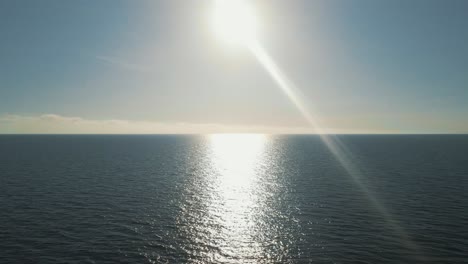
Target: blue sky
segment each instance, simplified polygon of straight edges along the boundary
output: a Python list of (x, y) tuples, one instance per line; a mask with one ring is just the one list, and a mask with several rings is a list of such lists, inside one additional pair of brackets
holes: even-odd
[[(0, 133), (199, 133), (222, 132), (306, 133), (311, 130), (296, 108), (280, 90), (248, 50), (220, 43), (213, 34), (210, 20), (213, 0), (119, 1), (6, 0), (0, 2)], [(260, 22), (259, 40), (272, 57), (302, 92), (304, 102), (309, 105), (330, 133), (468, 133), (468, 2), (464, 0), (400, 0), (386, 1), (358, 0), (308, 1), (252, 0)]]

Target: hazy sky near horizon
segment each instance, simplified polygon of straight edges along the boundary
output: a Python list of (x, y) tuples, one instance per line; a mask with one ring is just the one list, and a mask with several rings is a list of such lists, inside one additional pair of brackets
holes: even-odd
[[(227, 45), (214, 36), (211, 23), (213, 0), (177, 0), (155, 1), (88, 0), (80, 1), (45, 0), (0, 0), (0, 133), (195, 133), (228, 132), (303, 133), (311, 132), (303, 117), (248, 50), (241, 46)], [(400, 0), (384, 1), (362, 0), (252, 0), (260, 25), (258, 37), (265, 49), (303, 93), (303, 100), (321, 120), (327, 132), (336, 133), (468, 133), (468, 0)]]

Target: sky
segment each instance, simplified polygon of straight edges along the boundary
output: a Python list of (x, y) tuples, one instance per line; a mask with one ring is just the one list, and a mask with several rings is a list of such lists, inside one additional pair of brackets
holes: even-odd
[[(163, 1), (103, 0), (64, 1), (60, 0), (0, 0), (0, 133), (116, 133), (120, 134), (159, 133), (216, 133), (220, 132), (273, 133), (315, 133), (307, 121), (249, 50), (244, 47), (225, 43), (214, 35), (212, 22), (213, 0), (167, 0)], [(468, 133), (468, 0), (394, 0), (390, 1), (354, 0), (250, 0), (259, 24), (258, 41), (300, 92), (302, 101), (320, 120), (324, 133)]]

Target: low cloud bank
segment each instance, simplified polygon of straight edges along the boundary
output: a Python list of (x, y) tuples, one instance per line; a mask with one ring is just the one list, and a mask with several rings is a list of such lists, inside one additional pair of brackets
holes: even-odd
[(18, 115), (8, 114), (0, 116), (0, 133), (3, 134), (192, 134), (215, 133), (242, 133), (301, 134), (314, 133), (313, 128), (301, 127), (291, 127), (251, 126), (247, 125), (243, 126), (238, 125), (234, 126), (221, 124), (204, 124), (182, 123), (167, 123), (148, 121), (139, 121), (112, 119), (106, 120), (99, 120), (87, 119), (79, 117), (68, 117), (55, 114), (29, 115)]
[[(317, 132), (311, 127), (274, 126), (262, 125), (233, 125), (214, 123), (168, 123), (153, 121), (147, 121), (112, 119), (101, 120), (76, 117), (69, 117), (56, 114), (24, 115), (16, 114), (0, 114), (0, 134), (198, 134), (221, 133), (254, 133), (277, 134), (313, 134)], [(376, 121), (347, 119), (327, 120), (329, 126), (321, 129), (321, 133), (338, 134), (381, 134), (460, 133), (467, 133), (468, 129), (466, 123), (462, 123), (440, 118), (435, 120), (409, 116), (411, 117), (396, 119), (389, 118)], [(396, 129), (403, 127), (407, 129)]]

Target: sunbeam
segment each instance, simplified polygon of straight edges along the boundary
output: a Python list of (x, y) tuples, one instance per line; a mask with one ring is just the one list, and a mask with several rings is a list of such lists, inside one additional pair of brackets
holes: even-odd
[(378, 212), (384, 217), (388, 224), (402, 240), (401, 242), (414, 252), (420, 251), (417, 245), (413, 242), (405, 231), (397, 221), (364, 183), (361, 179), (364, 175), (356, 159), (354, 159), (352, 154), (343, 143), (342, 144), (336, 136), (327, 135), (328, 131), (324, 131), (323, 127), (319, 119), (313, 115), (314, 111), (304, 102), (303, 98), (305, 98), (301, 91), (288, 77), (263, 47), (256, 36), (257, 22), (256, 16), (247, 1), (219, 0), (215, 1), (214, 25), (217, 33), (224, 39), (244, 46), (250, 50), (253, 55), (282, 91), (293, 104), (305, 119), (310, 127), (314, 129), (315, 133), (319, 135), (324, 143), (356, 185), (365, 195)]
[(320, 137), (330, 151), (338, 161), (353, 181), (367, 197), (376, 210), (383, 216), (389, 225), (402, 240), (401, 242), (409, 249), (415, 252), (422, 258), (421, 250), (410, 238), (406, 231), (400, 226), (398, 222), (362, 181), (363, 173), (357, 164), (358, 161), (352, 158), (352, 154), (348, 149), (337, 137), (329, 135), (322, 128), (318, 119), (310, 113), (312, 112), (303, 101), (304, 96), (301, 92), (279, 67), (257, 40), (249, 43), (248, 47), (257, 60), (288, 98), (292, 102), (308, 123)]

